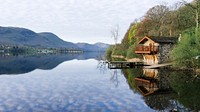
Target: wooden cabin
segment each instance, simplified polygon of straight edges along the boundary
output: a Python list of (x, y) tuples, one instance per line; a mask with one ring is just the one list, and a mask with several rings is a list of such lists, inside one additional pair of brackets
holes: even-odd
[(137, 54), (142, 54), (143, 56), (144, 62), (146, 62), (146, 64), (150, 65), (162, 63), (169, 61), (170, 57), (170, 53), (172, 50), (174, 46), (178, 41), (178, 37), (163, 37), (149, 36), (145, 36), (139, 41), (137, 47), (136, 45), (135, 52)]

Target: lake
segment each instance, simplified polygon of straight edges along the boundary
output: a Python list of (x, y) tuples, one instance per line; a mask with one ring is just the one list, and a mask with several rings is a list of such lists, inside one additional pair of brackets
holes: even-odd
[(104, 53), (96, 53), (73, 54), (62, 54), (40, 55), (18, 55), (16, 56), (4, 55), (0, 57), (0, 111), (5, 112), (136, 112), (140, 111), (140, 112), (169, 111), (196, 111), (200, 110), (200, 81), (199, 76), (191, 73), (165, 70), (159, 69), (160, 70), (152, 69), (153, 70), (138, 68), (122, 69), (108, 69), (106, 64), (100, 63)]

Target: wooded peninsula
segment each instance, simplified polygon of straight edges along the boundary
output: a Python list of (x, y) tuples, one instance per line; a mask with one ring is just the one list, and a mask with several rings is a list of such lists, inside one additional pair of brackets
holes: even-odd
[[(138, 44), (146, 42), (144, 38), (148, 39), (153, 40), (153, 39), (147, 37), (156, 37), (158, 38), (169, 37), (170, 40), (172, 37), (177, 38), (177, 42), (170, 51), (169, 56), (170, 60), (173, 64), (174, 67), (185, 68), (190, 68), (196, 70), (200, 67), (200, 30), (199, 25), (200, 19), (200, 0), (194, 0), (189, 3), (182, 1), (171, 6), (163, 5), (157, 5), (149, 9), (146, 13), (142, 19), (133, 21), (127, 31), (125, 35), (120, 44), (116, 43), (108, 48), (106, 52), (107, 58), (114, 57), (118, 56), (127, 59), (133, 59), (135, 58), (144, 59), (144, 55), (138, 54), (140, 52), (136, 52)], [(155, 53), (155, 46), (149, 45), (150, 51), (153, 49), (154, 52), (147, 52), (150, 54)], [(146, 47), (141, 47), (144, 52)], [(173, 42), (166, 41), (170, 44)]]

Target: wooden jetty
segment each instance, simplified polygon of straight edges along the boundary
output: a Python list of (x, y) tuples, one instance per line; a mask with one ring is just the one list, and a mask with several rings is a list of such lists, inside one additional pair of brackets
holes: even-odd
[(171, 66), (173, 64), (171, 63), (164, 63), (162, 64), (156, 64), (148, 66), (146, 66), (143, 68), (150, 69), (156, 69), (157, 68)]
[(139, 62), (125, 61), (109, 61), (111, 62), (108, 61), (106, 62), (104, 62), (108, 64), (108, 68), (111, 69), (120, 69), (133, 68), (137, 68), (142, 66), (146, 69), (154, 69), (164, 67), (168, 67), (172, 65), (172, 63), (166, 63), (160, 64), (148, 65), (141, 61)]
[(109, 62), (108, 63), (108, 68), (111, 69), (119, 69), (132, 68), (137, 68), (139, 66), (144, 66), (146, 65), (142, 62), (136, 62), (122, 61), (111, 61)]

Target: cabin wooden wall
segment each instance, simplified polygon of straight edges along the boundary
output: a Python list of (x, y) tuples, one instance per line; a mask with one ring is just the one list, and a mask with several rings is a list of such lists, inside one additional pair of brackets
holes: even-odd
[(159, 62), (158, 55), (156, 54), (152, 55), (154, 54), (151, 55), (147, 54), (143, 54), (143, 58), (145, 63), (148, 65), (158, 64)]

